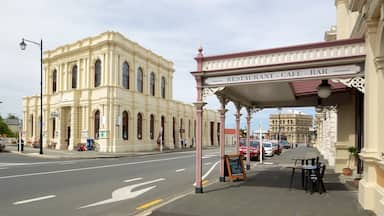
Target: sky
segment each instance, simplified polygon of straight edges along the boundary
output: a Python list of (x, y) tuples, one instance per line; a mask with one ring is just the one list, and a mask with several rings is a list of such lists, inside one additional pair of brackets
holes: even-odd
[[(25, 51), (21, 51), (19, 47), (22, 38), (26, 38), (37, 42), (43, 39), (44, 50), (51, 50), (59, 46), (107, 31), (116, 31), (121, 33), (131, 40), (174, 62), (173, 99), (187, 103), (191, 103), (196, 101), (195, 82), (190, 72), (196, 70), (195, 56), (199, 47), (203, 47), (205, 56), (261, 49), (323, 41), (325, 31), (336, 23), (334, 0), (187, 0), (116, 0), (112, 1), (102, 0), (36, 0), (32, 1), (24, 0), (0, 0), (0, 102), (0, 115), (6, 116), (10, 113), (22, 117), (22, 96), (38, 95), (40, 91), (40, 52), (39, 47), (29, 43)], [(261, 124), (263, 128), (268, 128), (269, 113), (277, 113), (277, 109), (267, 109), (253, 115), (252, 129)], [(230, 128), (235, 126), (233, 114), (234, 105), (228, 104), (230, 110), (227, 116), (226, 127)], [(215, 97), (207, 97), (207, 108), (218, 109), (219, 103)], [(310, 114), (314, 113), (314, 108), (302, 108), (297, 110)], [(190, 93), (178, 90), (186, 88), (191, 89)], [(283, 112), (292, 109), (284, 107)], [(241, 128), (246, 124), (243, 118)]]

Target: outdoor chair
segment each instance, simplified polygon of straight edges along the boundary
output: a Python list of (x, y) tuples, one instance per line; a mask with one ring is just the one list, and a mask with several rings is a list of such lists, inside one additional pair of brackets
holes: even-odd
[[(325, 186), (323, 181), (324, 173), (325, 173), (326, 165), (321, 165), (321, 163), (319, 163), (317, 167), (314, 171), (315, 172), (309, 172), (306, 177), (306, 185), (310, 184), (311, 194), (316, 191), (317, 191), (321, 194), (322, 192), (326, 192)], [(305, 187), (306, 192), (307, 191), (307, 187)]]
[(301, 170), (302, 180), (302, 187), (305, 188), (305, 173), (303, 167), (305, 165), (309, 165), (309, 161), (311, 161), (311, 165), (313, 166), (319, 164), (319, 157), (315, 157), (317, 158), (307, 159), (302, 159), (301, 161), (301, 165), (297, 165), (298, 158), (297, 160), (295, 160), (294, 166), (288, 166), (288, 168), (292, 169), (290, 180), (289, 189), (291, 189), (293, 182), (294, 176), (296, 169), (299, 170)]

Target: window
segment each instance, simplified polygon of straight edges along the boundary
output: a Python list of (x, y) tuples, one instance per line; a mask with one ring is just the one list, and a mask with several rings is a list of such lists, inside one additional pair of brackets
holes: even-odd
[(143, 72), (141, 67), (139, 67), (137, 73), (137, 90), (138, 92), (143, 93)]
[(140, 113), (138, 113), (137, 118), (137, 137), (140, 141), (142, 138), (142, 114)]
[(150, 77), (150, 94), (151, 96), (155, 96), (155, 73), (153, 72), (151, 72)]
[(95, 63), (95, 75), (94, 79), (95, 79), (94, 87), (96, 87), (100, 86), (101, 82), (101, 61), (98, 59)]
[(34, 118), (32, 114), (31, 117), (31, 138), (34, 134)]
[(122, 68), (122, 74), (123, 88), (128, 89), (129, 89), (129, 66), (127, 62), (124, 62)]
[(52, 120), (52, 137), (54, 140), (55, 136), (56, 123), (56, 119), (54, 117)]
[(165, 77), (163, 76), (161, 79), (161, 97), (164, 98), (165, 98), (165, 93), (166, 95), (165, 88), (165, 83), (166, 85), (165, 81)]
[(122, 115), (122, 139), (124, 140), (128, 140), (128, 112), (126, 111), (124, 111)]
[(154, 116), (152, 113), (150, 116), (150, 139), (152, 139), (153, 141), (154, 137), (154, 129), (155, 121)]
[(100, 123), (100, 112), (101, 111), (97, 110), (94, 115), (94, 135), (95, 139), (99, 139), (99, 135)]
[(54, 94), (57, 90), (57, 70), (54, 70), (52, 74), (52, 91)]
[(75, 65), (74, 67), (73, 65), (72, 72), (72, 89), (76, 89), (77, 87), (77, 65)]

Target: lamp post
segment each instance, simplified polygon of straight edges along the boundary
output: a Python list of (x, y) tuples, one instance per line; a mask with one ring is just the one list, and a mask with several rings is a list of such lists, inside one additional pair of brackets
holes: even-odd
[(43, 138), (42, 134), (43, 128), (43, 94), (42, 90), (43, 72), (43, 43), (42, 38), (40, 42), (40, 43), (29, 40), (23, 38), (19, 45), (20, 45), (21, 50), (25, 50), (27, 45), (26, 42), (34, 44), (38, 46), (40, 46), (40, 88), (40, 115), (41, 113), (40, 120), (40, 138), (39, 142), (40, 146), (40, 154), (43, 154), (43, 144), (42, 140)]

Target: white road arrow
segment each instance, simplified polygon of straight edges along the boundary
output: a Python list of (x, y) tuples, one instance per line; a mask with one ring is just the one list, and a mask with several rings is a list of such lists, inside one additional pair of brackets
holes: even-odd
[(79, 209), (91, 207), (106, 204), (134, 198), (156, 187), (157, 186), (153, 186), (139, 190), (132, 192), (132, 190), (138, 187), (149, 184), (165, 180), (164, 178), (160, 178), (154, 180), (136, 184), (124, 187), (117, 189), (112, 192), (112, 198), (98, 202), (84, 206), (80, 207)]

